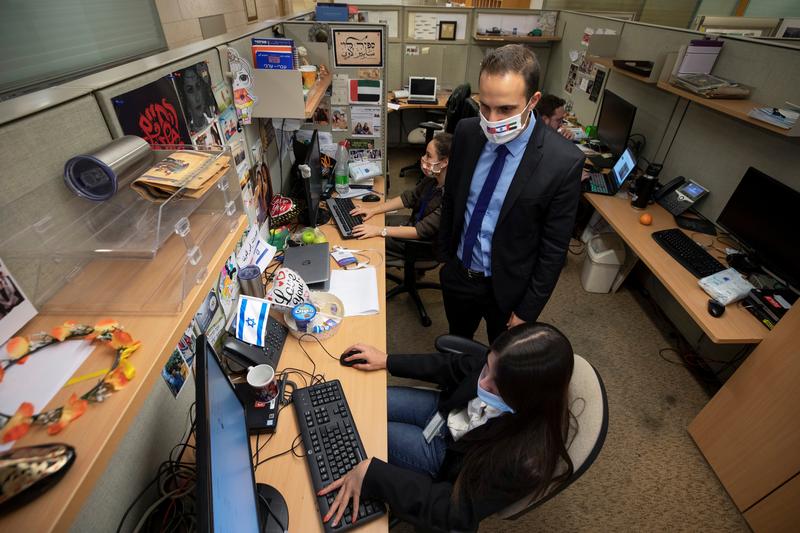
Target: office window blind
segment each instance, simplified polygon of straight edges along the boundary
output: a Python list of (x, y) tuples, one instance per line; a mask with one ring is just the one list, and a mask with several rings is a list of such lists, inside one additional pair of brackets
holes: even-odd
[(6, 95), (29, 88), (42, 86), (95, 71), (161, 50), (166, 48), (160, 21), (153, 0), (0, 0), (0, 94)]

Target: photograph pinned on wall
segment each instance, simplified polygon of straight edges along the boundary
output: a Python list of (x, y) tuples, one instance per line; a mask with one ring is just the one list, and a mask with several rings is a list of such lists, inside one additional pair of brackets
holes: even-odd
[(382, 51), (383, 29), (360, 30), (340, 29), (332, 30), (334, 62), (336, 68), (349, 67), (383, 67), (383, 55)]
[(456, 35), (457, 21), (439, 21), (438, 36), (438, 40), (452, 41), (456, 40)]
[(241, 136), (237, 135), (236, 138), (232, 139), (230, 144), (231, 150), (235, 165), (241, 181), (244, 175), (250, 167), (249, 161), (246, 153), (245, 144)]
[(222, 146), (222, 142), (216, 121), (214, 121), (207, 129), (199, 133), (193, 137), (193, 144), (198, 148), (209, 148), (215, 146)]
[(348, 131), (348, 107), (332, 107), (331, 111), (332, 113), (332, 131)]
[(162, 369), (161, 376), (175, 399), (176, 399), (184, 387), (189, 375), (189, 366), (183, 357), (180, 351), (176, 348), (170, 356)]
[(235, 253), (230, 255), (220, 269), (217, 288), (217, 292), (220, 304), (226, 317), (231, 317), (233, 306), (239, 294), (239, 285), (237, 275), (237, 266)]
[(265, 152), (275, 139), (275, 130), (273, 125), (272, 120), (259, 120), (259, 129), (260, 139)]
[(207, 62), (201, 62), (172, 73), (190, 134), (195, 134), (203, 130), (212, 123), (217, 113), (216, 101), (212, 91)]
[(350, 111), (350, 131), (352, 136), (357, 137), (381, 137), (381, 118), (382, 108), (375, 106), (353, 106)]
[(193, 320), (186, 329), (182, 337), (178, 342), (177, 349), (179, 351), (189, 367), (193, 368), (194, 359), (196, 352), (196, 341), (198, 333), (196, 327), (196, 322)]
[(140, 136), (152, 145), (187, 145), (192, 143), (174, 82), (171, 77), (167, 76), (111, 99), (114, 110), (120, 124), (123, 134)]
[(329, 125), (331, 121), (330, 115), (331, 111), (330, 98), (329, 96), (324, 96), (321, 101), (319, 105), (313, 114), (312, 119), (313, 123), (318, 125), (325, 126)]
[(375, 80), (379, 80), (381, 76), (380, 75), (380, 69), (376, 68), (362, 68), (358, 69), (358, 73), (357, 77), (360, 79)]
[(195, 315), (194, 319), (199, 333), (206, 333), (211, 323), (213, 318), (219, 307), (219, 302), (215, 290), (211, 289), (204, 300), (199, 307)]
[(221, 81), (212, 88), (217, 108), (218, 111), (224, 110), (233, 105), (233, 98), (230, 89), (225, 81)]
[(349, 149), (349, 157), (351, 161), (361, 162), (366, 161), (377, 161), (382, 160), (382, 149)]
[(219, 128), (223, 139), (224, 144), (228, 144), (230, 140), (237, 132), (237, 118), (236, 113), (233, 107), (229, 107), (221, 113), (218, 119)]
[(262, 142), (259, 137), (250, 143), (251, 160), (254, 166), (258, 166), (264, 159), (263, 155)]
[(0, 346), (10, 338), (30, 320), (36, 316), (37, 312), (31, 301), (26, 296), (19, 285), (14, 279), (4, 263), (0, 259)]

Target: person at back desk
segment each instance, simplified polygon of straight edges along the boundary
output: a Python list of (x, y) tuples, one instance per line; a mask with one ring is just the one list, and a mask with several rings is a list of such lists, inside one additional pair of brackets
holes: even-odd
[(542, 96), (537, 107), (538, 114), (541, 120), (568, 140), (574, 139), (574, 133), (564, 126), (564, 119), (566, 115), (565, 104), (565, 100), (552, 94)]
[[(382, 204), (373, 206), (361, 205), (351, 211), (351, 215), (363, 215), (365, 223), (355, 227), (352, 233), (361, 239), (382, 235), (386, 238), (386, 255), (401, 259), (404, 255), (404, 243), (396, 239), (411, 239), (434, 240), (438, 232), (441, 213), (442, 188), (446, 177), (452, 138), (452, 134), (442, 133), (428, 143), (425, 154), (420, 161), (425, 177), (414, 189), (404, 191), (400, 196), (391, 199)], [(381, 227), (372, 225), (366, 223), (372, 216), (399, 209), (405, 207), (413, 210), (405, 225)]]
[(387, 392), (388, 430), (388, 464), (376, 458), (363, 460), (347, 474), (321, 491), (320, 495), (340, 489), (324, 521), (339, 524), (350, 498), (357, 509), (361, 495), (386, 502), (394, 515), (427, 531), (475, 531), (482, 519), (526, 497), (535, 499), (568, 478), (574, 469), (566, 449), (569, 437), (576, 429), (567, 406), (567, 392), (573, 369), (573, 350), (565, 336), (553, 326), (541, 323), (526, 323), (502, 333), (485, 354), (387, 355), (374, 347), (358, 344), (348, 349), (359, 351), (346, 359), (365, 359), (367, 363), (353, 365), (360, 370), (388, 369), (393, 375), (437, 383), (441, 391), (403, 387), (389, 387)]

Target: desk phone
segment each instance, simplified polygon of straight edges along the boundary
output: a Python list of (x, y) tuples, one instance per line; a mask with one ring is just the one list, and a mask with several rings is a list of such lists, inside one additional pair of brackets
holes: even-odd
[(679, 216), (710, 192), (705, 188), (693, 180), (687, 180), (682, 177), (677, 177), (662, 187), (655, 196), (657, 203), (663, 207), (674, 216)]

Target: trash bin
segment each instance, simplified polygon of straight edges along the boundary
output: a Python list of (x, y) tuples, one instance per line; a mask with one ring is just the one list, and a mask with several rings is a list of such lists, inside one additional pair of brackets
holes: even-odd
[(585, 291), (595, 293), (609, 293), (617, 275), (625, 261), (625, 247), (621, 238), (616, 233), (602, 233), (591, 238), (587, 246), (587, 252), (582, 269), (581, 282)]

